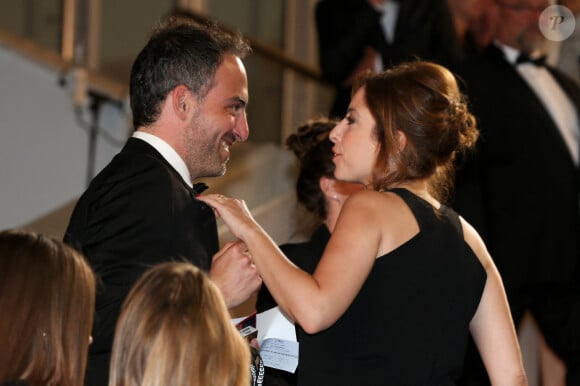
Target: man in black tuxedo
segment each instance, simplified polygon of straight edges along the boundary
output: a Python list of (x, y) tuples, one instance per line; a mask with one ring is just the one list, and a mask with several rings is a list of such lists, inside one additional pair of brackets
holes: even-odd
[(130, 96), (135, 131), (124, 147), (94, 179), (75, 207), (64, 240), (83, 252), (101, 280), (96, 302), (96, 314), (86, 378), (86, 385), (106, 386), (108, 382), (108, 369), (115, 325), (121, 305), (132, 285), (149, 266), (169, 260), (187, 260), (207, 271), (221, 291), (229, 308), (241, 304), (260, 288), (261, 280), (242, 242), (229, 243), (219, 250), (216, 222), (212, 209), (196, 199), (201, 190), (193, 181), (199, 177), (224, 175), (230, 154), (229, 148), (234, 142), (246, 140), (249, 133), (246, 115), (248, 92), (246, 71), (241, 60), (250, 50), (240, 36), (222, 32), (211, 26), (203, 27), (175, 20), (171, 20), (156, 31), (136, 59), (131, 69)]
[[(482, 55), (466, 63), (462, 75), (481, 133), (477, 152), (466, 160), (457, 175), (454, 207), (480, 232), (503, 278), (516, 327), (527, 310), (531, 312), (548, 344), (566, 363), (568, 385), (580, 385), (580, 210), (579, 131), (580, 91), (573, 81), (553, 68), (545, 66), (537, 52), (544, 39), (538, 26), (539, 15), (549, 4), (544, 0), (495, 0), (499, 17), (494, 41)], [(473, 363), (469, 359), (466, 363), (466, 379), (470, 378), (470, 367)]]
[(321, 0), (316, 4), (315, 15), (319, 48), (319, 59), (322, 76), (335, 86), (335, 97), (329, 114), (334, 117), (342, 118), (345, 114), (350, 100), (352, 83), (357, 74), (365, 70), (379, 71), (402, 62), (418, 58), (434, 61), (447, 66), (453, 66), (459, 60), (460, 52), (450, 10), (445, 0)]

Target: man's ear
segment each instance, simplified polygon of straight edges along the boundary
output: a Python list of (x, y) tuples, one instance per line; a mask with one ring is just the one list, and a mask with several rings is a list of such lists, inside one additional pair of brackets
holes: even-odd
[(179, 119), (185, 119), (187, 115), (192, 108), (193, 99), (193, 95), (187, 87), (183, 85), (178, 85), (170, 92), (171, 100), (171, 106), (174, 113)]

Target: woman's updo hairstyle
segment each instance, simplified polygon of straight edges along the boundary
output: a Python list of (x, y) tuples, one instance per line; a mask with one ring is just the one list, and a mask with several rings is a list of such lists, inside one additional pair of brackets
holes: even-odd
[[(380, 147), (372, 178), (373, 187), (377, 190), (387, 190), (396, 183), (408, 180), (430, 178), (432, 193), (444, 202), (450, 193), (454, 173), (453, 162), (457, 154), (463, 153), (474, 146), (478, 136), (475, 118), (468, 110), (465, 98), (460, 92), (454, 75), (443, 66), (431, 62), (417, 61), (401, 64), (376, 75), (364, 74), (358, 81), (353, 93), (359, 88), (364, 87), (366, 103), (376, 122), (375, 132)], [(408, 139), (403, 150), (399, 149), (396, 132), (402, 131)]]
[(327, 204), (326, 199), (320, 187), (319, 182), (321, 177), (334, 178), (334, 171), (335, 167), (332, 158), (333, 154), (332, 149), (333, 144), (329, 139), (329, 134), (332, 129), (338, 122), (327, 118), (317, 118), (309, 121), (305, 124), (297, 128), (297, 131), (289, 136), (286, 140), (286, 147), (294, 153), (297, 158), (299, 167), (299, 172), (296, 184), (296, 191), (298, 202), (302, 204), (308, 211), (314, 214), (321, 220), (325, 220), (327, 216)]

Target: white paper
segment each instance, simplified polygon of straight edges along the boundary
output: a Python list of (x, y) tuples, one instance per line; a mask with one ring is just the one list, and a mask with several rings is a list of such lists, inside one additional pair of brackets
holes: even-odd
[(298, 359), (299, 343), (295, 341), (291, 341), (273, 338), (266, 338), (262, 343), (260, 347), (260, 354), (265, 366), (282, 370), (292, 373), (294, 373), (298, 365)]
[(298, 364), (299, 344), (297, 341), (294, 323), (289, 320), (280, 310), (276, 307), (257, 314), (257, 319), (258, 339), (260, 346), (260, 354), (265, 366), (282, 370), (294, 373)]
[(256, 326), (258, 329), (258, 340), (260, 344), (264, 339), (271, 338), (275, 338), (297, 342), (297, 341), (294, 323), (285, 316), (277, 306), (266, 311), (257, 314)]

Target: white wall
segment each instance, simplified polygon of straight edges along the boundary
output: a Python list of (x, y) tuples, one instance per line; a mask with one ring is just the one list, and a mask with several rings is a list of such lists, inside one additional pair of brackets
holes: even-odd
[[(84, 191), (87, 169), (88, 132), (76, 121), (72, 102), (73, 76), (67, 75), (68, 84), (64, 87), (59, 84), (59, 73), (42, 66), (0, 45), (0, 229), (23, 226), (77, 198)], [(114, 137), (124, 140), (128, 134), (127, 117), (123, 110), (113, 106), (104, 106), (101, 121)], [(120, 148), (120, 145), (110, 145), (101, 136), (97, 142), (96, 170), (100, 170)], [(84, 121), (88, 120), (90, 116), (85, 108)]]

